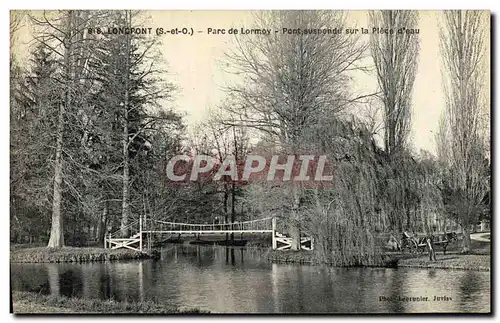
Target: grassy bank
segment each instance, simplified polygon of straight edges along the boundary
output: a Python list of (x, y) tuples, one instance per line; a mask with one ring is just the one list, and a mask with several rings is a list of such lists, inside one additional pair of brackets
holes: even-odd
[(156, 257), (156, 253), (149, 254), (142, 252), (125, 249), (121, 249), (113, 250), (101, 248), (80, 248), (74, 247), (54, 248), (39, 247), (35, 248), (10, 249), (10, 261), (14, 263), (50, 263), (73, 262), (109, 261), (120, 260), (147, 259), (147, 258)]
[(491, 263), (491, 257), (488, 255), (480, 255), (470, 254), (466, 255), (460, 254), (449, 254), (445, 255), (439, 254), (436, 257), (436, 261), (429, 261), (429, 257), (425, 255), (415, 257), (406, 259), (400, 259), (398, 262), (398, 267), (434, 268), (449, 269), (474, 270), (481, 271), (490, 271)]
[(289, 263), (310, 264), (319, 264), (313, 252), (309, 251), (282, 251), (267, 249), (265, 256), (269, 261), (277, 263)]
[[(445, 256), (438, 247), (436, 257), (436, 261), (430, 261), (427, 253), (420, 254), (409, 258), (398, 260), (398, 267), (434, 268), (449, 269), (487, 271), (491, 271), (491, 243), (488, 241), (471, 240), (471, 252), (468, 254), (461, 254), (460, 252), (461, 246), (459, 242), (452, 243), (448, 248)], [(489, 236), (489, 234), (485, 234), (482, 236)]]
[(491, 263), (491, 258), (489, 255), (467, 254), (466, 255), (457, 253), (444, 255), (440, 253), (436, 255), (438, 261), (429, 261), (427, 253), (417, 255), (413, 254), (390, 253), (382, 255), (376, 259), (372, 259), (364, 261), (355, 261), (351, 264), (347, 265), (333, 262), (323, 262), (319, 261), (317, 256), (312, 251), (277, 251), (269, 250), (264, 256), (272, 262), (279, 263), (313, 264), (315, 265), (322, 264), (334, 266), (342, 266), (357, 267), (361, 266), (368, 267), (404, 267), (427, 268), (456, 269), (484, 271), (490, 271)]
[(401, 255), (386, 254), (378, 256), (374, 258), (358, 259), (351, 259), (348, 264), (343, 260), (337, 260), (333, 259), (330, 261), (321, 261), (314, 251), (307, 251), (303, 250), (299, 251), (288, 251), (268, 250), (265, 257), (272, 262), (279, 263), (288, 263), (311, 264), (317, 265), (320, 264), (324, 264), (334, 266), (340, 266), (357, 267), (361, 266), (370, 267), (395, 267)]
[(170, 307), (160, 303), (150, 302), (119, 302), (110, 300), (71, 298), (61, 296), (43, 295), (25, 292), (12, 292), (13, 310), (14, 314), (35, 314), (58, 313), (78, 314), (83, 313), (91, 313), (108, 314), (125, 313), (132, 314), (136, 313), (151, 314), (205, 314), (209, 312), (193, 309), (187, 309)]

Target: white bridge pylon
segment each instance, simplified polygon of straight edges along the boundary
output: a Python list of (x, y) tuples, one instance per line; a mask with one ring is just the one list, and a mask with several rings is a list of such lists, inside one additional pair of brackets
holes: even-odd
[[(272, 247), (276, 250), (286, 250), (291, 248), (293, 239), (277, 232), (276, 227), (276, 217), (268, 217), (260, 219), (240, 222), (217, 224), (195, 224), (171, 222), (151, 219), (147, 219), (143, 221), (142, 217), (123, 228), (118, 230), (104, 237), (104, 247), (113, 249), (124, 248), (140, 251), (143, 249), (143, 234), (196, 234), (200, 235), (207, 234), (254, 233), (272, 233)], [(313, 250), (312, 237), (301, 237), (301, 248), (305, 250)], [(137, 232), (129, 237), (123, 237), (122, 232), (132, 232)]]

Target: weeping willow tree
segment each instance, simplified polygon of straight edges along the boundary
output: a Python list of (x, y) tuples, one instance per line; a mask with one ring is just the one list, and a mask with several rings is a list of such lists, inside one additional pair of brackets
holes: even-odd
[(305, 221), (304, 229), (314, 234), (316, 250), (319, 260), (339, 265), (372, 265), (381, 263), (385, 253), (385, 246), (391, 234), (396, 237), (404, 230), (415, 232), (428, 233), (437, 231), (435, 220), (442, 210), (442, 203), (439, 187), (441, 179), (437, 163), (433, 156), (423, 151), (418, 157), (408, 154), (389, 160), (385, 152), (378, 146), (367, 126), (355, 119), (349, 120), (324, 117), (319, 125), (311, 131), (307, 138), (311, 148), (321, 154), (326, 154), (332, 165), (334, 178), (330, 185), (306, 190), (303, 209)]
[[(428, 152), (422, 151), (418, 160), (416, 171), (418, 181), (416, 183), (415, 190), (418, 195), (419, 203), (415, 216), (416, 220), (420, 224), (417, 228), (426, 233), (432, 233), (436, 231), (445, 233), (446, 229), (446, 217), (443, 216), (444, 208), (443, 201), (440, 188), (442, 183), (442, 178), (439, 165), (438, 160)], [(438, 219), (435, 228), (431, 222), (433, 216)]]
[(325, 118), (318, 129), (312, 131), (309, 140), (314, 149), (328, 156), (328, 160), (332, 163), (333, 180), (328, 186), (312, 188), (307, 191), (308, 206), (305, 211), (307, 220), (307, 230), (314, 233), (316, 251), (320, 260), (339, 265), (364, 265), (380, 263), (382, 254), (380, 245), (377, 241), (379, 234), (382, 230), (381, 225), (385, 220), (380, 210), (379, 183), (378, 179), (383, 157), (382, 152), (376, 145), (370, 133), (364, 125), (349, 121)]

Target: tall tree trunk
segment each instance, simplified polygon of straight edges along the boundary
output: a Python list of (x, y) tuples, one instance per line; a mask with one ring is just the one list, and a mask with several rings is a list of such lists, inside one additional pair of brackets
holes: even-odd
[(48, 247), (64, 247), (63, 222), (61, 211), (61, 195), (62, 173), (63, 163), (62, 150), (64, 126), (64, 104), (60, 104), (57, 132), (56, 152), (54, 173), (55, 173), (54, 179), (52, 213), (52, 220), (50, 236)]
[(466, 223), (468, 224), (462, 225), (463, 240), (462, 238), (462, 248), (461, 252), (464, 253), (469, 253), (471, 249), (470, 229), (470, 224)]
[(298, 188), (292, 185), (293, 202), (291, 218), (290, 233), (292, 240), (291, 250), (297, 251), (301, 249), (301, 239), (300, 220), (298, 211), (300, 204), (300, 196), (298, 190)]
[[(229, 199), (228, 188), (226, 184), (224, 186), (224, 222), (225, 224), (228, 223), (228, 197)], [(226, 246), (229, 239), (229, 237), (228, 233), (225, 234)]]
[[(290, 228), (290, 234), (292, 239), (291, 250), (297, 251), (301, 250), (301, 221), (299, 212), (300, 204), (300, 188), (296, 186), (296, 184), (292, 182), (291, 188), (292, 202)], [(300, 145), (299, 144), (299, 139), (295, 135), (291, 137), (291, 145), (293, 154), (296, 155), (298, 154)], [(302, 102), (302, 100), (298, 100), (296, 101)]]
[[(235, 223), (235, 203), (236, 199), (235, 195), (236, 191), (235, 181), (233, 180), (232, 179), (231, 194), (231, 223)], [(238, 160), (238, 156), (239, 151), (238, 146), (238, 142), (235, 131), (235, 130), (234, 126), (232, 129), (233, 135), (234, 155), (236, 160)], [(232, 232), (231, 235), (231, 241), (233, 245), (234, 243), (234, 232)], [(234, 253), (233, 256), (234, 258)]]
[[(231, 223), (234, 223), (235, 221), (235, 183), (236, 182), (232, 181), (231, 194)], [(231, 241), (233, 245), (234, 243), (234, 232), (232, 232), (231, 235)]]
[[(126, 59), (125, 74), (126, 72), (125, 81), (125, 89), (123, 109), (123, 131), (122, 136), (123, 158), (123, 178), (122, 209), (121, 230), (123, 236), (128, 234), (126, 227), (128, 225), (129, 211), (129, 194), (130, 196), (129, 187), (129, 156), (128, 152), (129, 138), (128, 119), (129, 99), (130, 54), (130, 37), (127, 33), (126, 38)], [(128, 26), (131, 26), (130, 15), (128, 10), (126, 16)]]
[(104, 237), (106, 233), (107, 225), (107, 224), (108, 202), (106, 201), (104, 205), (103, 211), (101, 214), (101, 216), (98, 225), (98, 233), (97, 240), (100, 241), (104, 241)]
[(64, 43), (65, 50), (64, 59), (66, 78), (64, 103), (59, 104), (58, 121), (56, 138), (56, 154), (54, 164), (54, 175), (53, 196), (51, 229), (48, 247), (64, 247), (63, 224), (63, 220), (61, 212), (62, 188), (63, 158), (62, 153), (63, 145), (64, 123), (65, 110), (68, 108), (71, 103), (70, 84), (71, 84), (70, 80), (72, 76), (70, 63), (71, 49), (71, 35), (72, 21), (74, 13), (70, 10), (67, 15), (66, 32)]
[(127, 107), (126, 103), (124, 109), (123, 132), (122, 138), (123, 154), (123, 165), (122, 198), (122, 211), (121, 226), (122, 234), (126, 235), (128, 230), (125, 228), (128, 224), (129, 210), (129, 167), (128, 144), (128, 122), (127, 120), (128, 116)]

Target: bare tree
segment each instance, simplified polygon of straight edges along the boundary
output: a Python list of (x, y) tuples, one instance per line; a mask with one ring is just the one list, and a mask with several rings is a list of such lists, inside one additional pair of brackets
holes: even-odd
[(444, 22), (440, 38), (440, 46), (443, 63), (444, 86), (446, 102), (446, 109), (441, 124), (438, 145), (445, 152), (440, 156), (448, 172), (447, 180), (449, 185), (451, 198), (447, 201), (449, 212), (455, 216), (463, 231), (463, 237), (462, 251), (467, 253), (470, 249), (470, 225), (475, 223), (481, 207), (483, 199), (489, 187), (489, 163), (486, 155), (488, 135), (483, 131), (488, 125), (484, 123), (484, 114), (488, 105), (484, 96), (486, 81), (484, 74), (488, 71), (485, 67), (485, 41), (490, 38), (486, 33), (489, 23), (488, 16), (482, 11), (447, 11), (444, 15)]
[(75, 33), (74, 28), (76, 13), (70, 10), (64, 16), (65, 20), (62, 44), (64, 51), (62, 55), (63, 61), (65, 81), (63, 100), (59, 105), (58, 118), (56, 132), (56, 147), (54, 165), (53, 203), (52, 206), (52, 222), (50, 237), (47, 247), (60, 247), (64, 246), (63, 218), (61, 212), (62, 190), (63, 166), (63, 142), (65, 115), (70, 107), (72, 98), (71, 87), (73, 80), (73, 72), (70, 59), (73, 54), (73, 38)]
[(389, 10), (385, 11), (373, 11), (369, 13), (371, 26), (382, 26), (393, 32), (386, 33), (371, 33), (370, 38), (370, 47), (375, 66), (383, 104), (384, 136), (385, 150), (389, 156), (406, 147), (408, 136), (411, 129), (411, 112), (412, 94), (417, 68), (419, 48), (419, 41), (418, 34), (399, 32), (400, 28), (413, 29), (418, 27), (418, 11)]
[(242, 84), (227, 87), (231, 100), (229, 110), (239, 116), (242, 123), (261, 130), (274, 136), (281, 142), (294, 140), (301, 131), (317, 121), (322, 110), (327, 109), (339, 112), (349, 107), (350, 104), (362, 98), (352, 96), (347, 87), (351, 79), (348, 72), (364, 68), (359, 63), (364, 56), (365, 48), (360, 42), (358, 37), (342, 33), (335, 35), (319, 33), (285, 34), (281, 33), (283, 27), (305, 30), (322, 26), (344, 26), (346, 18), (345, 13), (337, 11), (271, 11), (259, 13), (255, 17), (255, 26), (271, 26), (281, 32), (266, 36), (259, 35), (236, 37), (236, 49), (228, 55), (229, 71), (242, 76)]
[(40, 14), (31, 14), (30, 16), (35, 28), (34, 40), (40, 47), (45, 49), (54, 56), (59, 65), (59, 70), (52, 77), (57, 80), (60, 96), (57, 101), (58, 107), (55, 135), (55, 148), (52, 209), (52, 225), (48, 247), (64, 247), (62, 203), (63, 183), (70, 187), (70, 182), (66, 180), (64, 171), (66, 167), (65, 160), (65, 156), (69, 156), (67, 148), (71, 139), (64, 135), (72, 126), (69, 121), (71, 117), (78, 114), (81, 110), (83, 93), (88, 92), (89, 78), (89, 62), (91, 58), (91, 43), (95, 40), (87, 33), (87, 27), (95, 22), (95, 12), (72, 10), (57, 12), (44, 12)]
[[(355, 96), (349, 89), (352, 71), (363, 69), (359, 62), (364, 56), (366, 47), (360, 41), (359, 36), (349, 35), (345, 33), (331, 34), (320, 32), (306, 32), (317, 28), (344, 27), (347, 14), (337, 11), (268, 11), (258, 13), (255, 17), (255, 26), (266, 26), (278, 31), (265, 36), (259, 35), (236, 37), (236, 49), (228, 55), (229, 71), (242, 77), (242, 83), (228, 87), (229, 99), (227, 110), (233, 118), (225, 123), (233, 125), (242, 125), (259, 130), (266, 135), (267, 142), (273, 142), (280, 148), (292, 153), (296, 152), (305, 144), (303, 138), (305, 132), (316, 124), (327, 113), (331, 116), (338, 114), (366, 96)], [(294, 203), (289, 221), (300, 225), (298, 214), (301, 193), (295, 188), (291, 192)], [(295, 243), (291, 249), (300, 249), (300, 229), (292, 233)], [(283, 32), (283, 27), (301, 32), (293, 33)]]

